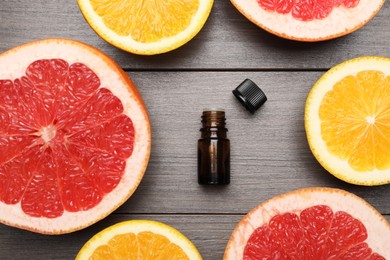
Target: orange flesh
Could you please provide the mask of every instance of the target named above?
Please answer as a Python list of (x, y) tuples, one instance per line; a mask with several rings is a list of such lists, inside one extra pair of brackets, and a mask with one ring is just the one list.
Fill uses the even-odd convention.
[(327, 146), (329, 152), (343, 160), (347, 161), (354, 170), (362, 172), (376, 170), (385, 170), (390, 168), (390, 77), (378, 71), (363, 71), (355, 75), (347, 76), (334, 85), (332, 90), (326, 94), (321, 104), (319, 112), (321, 123), (321, 135)]
[(99, 246), (93, 253), (90, 259), (94, 260), (113, 259), (141, 259), (148, 260), (161, 259), (184, 260), (190, 259), (188, 257), (180, 247), (172, 243), (164, 236), (150, 232), (141, 232), (136, 235), (133, 233), (122, 234), (114, 236), (106, 245)]
[(199, 6), (199, 0), (145, 0), (141, 1), (137, 0), (91, 0), (91, 4), (96, 13), (103, 19), (103, 23), (110, 29), (121, 36), (131, 36), (132, 39), (138, 42), (145, 43), (157, 42), (164, 38), (170, 37), (176, 35), (188, 27), (194, 15), (197, 11)]

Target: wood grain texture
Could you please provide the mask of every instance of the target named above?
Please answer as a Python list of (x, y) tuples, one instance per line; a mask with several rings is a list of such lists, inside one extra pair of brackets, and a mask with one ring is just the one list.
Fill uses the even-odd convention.
[[(97, 47), (112, 57), (127, 71), (138, 87), (148, 107), (153, 131), (153, 143), (151, 159), (143, 181), (135, 193), (122, 207), (102, 221), (88, 228), (68, 235), (56, 236), (41, 235), (0, 225), (0, 259), (72, 259), (84, 243), (97, 232), (112, 224), (129, 219), (152, 219), (164, 222), (177, 228), (192, 240), (206, 260), (221, 259), (227, 242), (233, 229), (244, 214), (267, 199), (292, 190), (312, 186), (333, 187), (347, 190), (365, 199), (382, 213), (390, 221), (389, 186), (364, 187), (347, 184), (332, 176), (323, 169), (312, 155), (308, 146), (303, 124), (304, 105), (309, 90), (326, 69), (347, 59), (365, 55), (390, 56), (389, 42), (390, 38), (390, 4), (386, 3), (380, 12), (368, 25), (351, 35), (321, 43), (303, 43), (284, 40), (269, 34), (248, 21), (226, 0), (216, 0), (210, 17), (202, 31), (186, 45), (170, 53), (151, 57), (138, 56), (118, 50), (97, 36), (84, 20), (75, 1), (15, 0), (0, 0), (0, 53), (20, 44), (44, 38), (61, 37), (79, 40)], [(197, 142), (199, 134), (201, 111), (207, 107), (221, 107), (225, 109), (227, 117), (228, 136), (231, 142), (231, 185), (223, 187), (206, 187), (197, 185)], [(250, 78), (262, 88), (269, 100), (255, 115), (250, 115), (233, 96), (231, 91), (246, 78)]]
[[(148, 219), (163, 222), (176, 228), (190, 239), (198, 249), (205, 260), (218, 260), (222, 259), (225, 248), (232, 232), (237, 224), (243, 216), (239, 215), (140, 215), (112, 214), (100, 222), (84, 230), (69, 234), (58, 236), (51, 236), (35, 234), (30, 232), (0, 225), (0, 256), (2, 260), (22, 260), (27, 259), (31, 260), (50, 259), (65, 259), (63, 260), (73, 259), (85, 242), (89, 240), (93, 235), (107, 227), (122, 221), (134, 219)], [(385, 217), (390, 221), (390, 215)]]
[(124, 68), (133, 70), (144, 69), (227, 69), (326, 69), (347, 59), (365, 55), (376, 55), (390, 57), (390, 50), (388, 46), (390, 35), (390, 6), (387, 2), (376, 17), (367, 25), (358, 31), (348, 36), (326, 42), (314, 43), (301, 43), (278, 38), (257, 27), (240, 14), (229, 1), (216, 0), (209, 19), (201, 32), (190, 42), (181, 48), (164, 55), (149, 57), (138, 56), (121, 51), (110, 45), (96, 35), (83, 18), (75, 1), (15, 0), (2, 0), (0, 6), (0, 52), (4, 51), (23, 43), (44, 38), (61, 37), (79, 40), (97, 47), (115, 59)]
[[(388, 186), (370, 187), (363, 187), (347, 184), (337, 179), (325, 171), (314, 158), (307, 144), (303, 118), (305, 101), (309, 90), (323, 73), (316, 72), (141, 72), (134, 72), (129, 74), (137, 85), (148, 107), (152, 126), (152, 155), (148, 169), (140, 186), (132, 198), (120, 208), (119, 212), (130, 213), (245, 213), (263, 201), (278, 194), (305, 187), (316, 186), (336, 187), (348, 190), (362, 197), (383, 213), (390, 214), (390, 205), (388, 201), (390, 190)], [(226, 110), (228, 134), (231, 144), (231, 185), (224, 187), (206, 187), (197, 185), (197, 141), (200, 136), (200, 118), (203, 108), (220, 107)], [(262, 88), (268, 97), (268, 102), (254, 115), (249, 114), (230, 92), (246, 78), (250, 78)]]

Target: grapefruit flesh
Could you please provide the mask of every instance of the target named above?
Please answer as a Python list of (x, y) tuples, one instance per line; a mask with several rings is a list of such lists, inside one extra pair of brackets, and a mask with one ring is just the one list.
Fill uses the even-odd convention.
[(385, 2), (384, 0), (231, 0), (232, 4), (246, 17), (255, 24), (269, 32), (281, 37), (293, 40), (304, 41), (310, 42), (328, 40), (348, 34), (357, 30), (369, 22), (378, 12)]
[[(53, 39), (24, 45), (1, 55), (0, 60), (4, 67), (0, 66), (0, 115), (1, 121), (0, 134), (0, 218), (3, 223), (43, 233), (64, 233), (79, 229), (95, 222), (108, 214), (126, 200), (134, 191), (143, 175), (150, 154), (150, 128), (145, 108), (137, 91), (132, 83), (111, 59), (91, 47), (71, 40)], [(48, 58), (51, 49), (56, 51), (52, 58)]]
[(308, 188), (291, 192), (274, 198), (260, 205), (243, 218), (233, 233), (226, 249), (224, 259), (353, 259), (385, 259), (390, 256), (390, 252), (387, 246), (390, 241), (390, 225), (381, 214), (360, 198), (350, 193), (338, 189), (322, 188)]
[(296, 0), (298, 1), (290, 0), (257, 0), (260, 6), (265, 10), (270, 11), (274, 11), (280, 14), (286, 14), (291, 12), (292, 17), (299, 20), (306, 21), (310, 21), (316, 19), (322, 19), (328, 17), (334, 8), (338, 7), (349, 8), (353, 8), (357, 6), (360, 0), (339, 0), (335, 1), (323, 0)]

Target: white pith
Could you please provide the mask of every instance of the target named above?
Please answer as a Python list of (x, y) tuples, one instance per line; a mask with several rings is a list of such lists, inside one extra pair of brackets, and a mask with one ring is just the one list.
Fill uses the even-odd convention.
[(248, 213), (239, 223), (235, 229), (228, 243), (224, 257), (225, 260), (237, 260), (242, 259), (245, 246), (253, 232), (257, 228), (269, 222), (272, 217), (276, 215), (288, 212), (292, 212), (299, 215), (302, 210), (315, 205), (328, 205), (334, 213), (338, 211), (343, 211), (349, 214), (363, 223), (367, 230), (368, 237), (366, 242), (373, 251), (381, 255), (387, 259), (390, 258), (390, 251), (388, 246), (390, 243), (390, 225), (383, 216), (365, 201), (355, 195), (342, 190), (327, 188), (306, 188), (278, 196), (263, 203)]
[(294, 18), (291, 13), (285, 14), (280, 14), (276, 12), (267, 11), (260, 7), (257, 0), (231, 0), (232, 3), (250, 20), (264, 29), (282, 37), (305, 41), (314, 41), (328, 39), (340, 36), (357, 29), (362, 25), (366, 24), (378, 11), (384, 3), (384, 0), (360, 0), (358, 6), (351, 8), (346, 8), (342, 6), (334, 8), (330, 15), (324, 19), (310, 21), (308, 22), (301, 21)]
[(133, 53), (150, 55), (151, 54), (156, 54), (166, 52), (174, 49), (184, 44), (193, 38), (201, 29), (205, 23), (213, 5), (213, 0), (199, 0), (199, 8), (192, 20), (190, 24), (185, 30), (174, 36), (162, 39), (158, 42), (144, 43), (138, 42), (132, 39), (131, 36), (120, 36), (105, 25), (102, 18), (95, 12), (89, 0), (78, 0), (78, 3), (85, 18), (93, 29), (104, 39), (115, 46), (122, 49)]
[(177, 230), (173, 228), (162, 223), (153, 221), (145, 220), (130, 220), (132, 221), (127, 221), (116, 224), (98, 233), (89, 240), (83, 247), (80, 251), (76, 258), (77, 259), (89, 259), (93, 252), (100, 246), (108, 243), (114, 236), (128, 233), (132, 233), (137, 234), (143, 232), (151, 232), (160, 235), (164, 236), (169, 239), (172, 243), (177, 245), (188, 255), (189, 259), (193, 260), (202, 259), (199, 253), (196, 248), (188, 238), (187, 238)]
[(124, 108), (124, 113), (130, 117), (133, 123), (135, 131), (134, 149), (131, 157), (127, 159), (125, 171), (122, 179), (118, 185), (111, 193), (107, 194), (99, 204), (90, 210), (72, 213), (65, 211), (62, 216), (55, 218), (38, 218), (27, 215), (22, 211), (20, 203), (14, 205), (10, 205), (0, 202), (0, 222), (36, 232), (53, 234), (65, 233), (77, 230), (92, 224), (109, 214), (118, 207), (134, 192), (142, 178), (148, 162), (151, 143), (151, 136), (149, 122), (146, 112), (142, 110), (143, 105), (134, 92), (127, 88), (126, 79), (120, 74), (120, 70), (111, 59), (95, 49), (80, 43), (63, 39), (49, 39), (18, 47), (0, 55), (0, 79), (15, 79), (23, 76), (28, 65), (38, 59), (63, 59), (70, 64), (81, 62), (94, 71), (101, 81), (101, 86), (108, 89), (121, 100)]
[[(328, 152), (327, 146), (321, 135), (321, 121), (319, 117), (319, 111), (322, 99), (331, 90), (336, 83), (348, 75), (354, 75), (363, 70), (375, 70), (383, 72), (386, 75), (390, 75), (390, 59), (378, 57), (362, 57), (347, 61), (333, 68), (322, 76), (313, 87), (306, 101), (305, 118), (305, 124), (307, 137), (311, 150), (317, 159), (330, 173), (343, 180), (351, 183), (363, 185), (374, 185), (390, 183), (390, 169), (384, 170), (380, 170), (376, 169), (369, 172), (359, 172), (350, 167), (347, 160), (343, 160)], [(375, 121), (375, 118), (370, 119), (370, 122)]]

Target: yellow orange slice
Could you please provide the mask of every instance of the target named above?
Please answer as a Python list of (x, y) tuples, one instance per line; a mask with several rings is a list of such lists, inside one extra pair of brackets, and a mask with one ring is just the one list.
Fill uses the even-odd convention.
[(145, 220), (132, 220), (119, 223), (105, 229), (94, 236), (82, 247), (76, 258), (77, 260), (86, 259), (141, 259), (145, 260), (160, 259), (170, 259), (174, 260), (185, 259), (189, 259), (194, 260), (202, 258), (194, 245), (182, 234), (174, 228), (160, 222)]
[(105, 40), (115, 46), (129, 52), (146, 55), (163, 53), (177, 48), (188, 42), (198, 33), (205, 23), (211, 10), (213, 0), (146, 0), (142, 1), (136, 0), (117, 0), (111, 1), (103, 0), (78, 0), (78, 3), (85, 18), (92, 28)]
[(362, 57), (347, 61), (331, 69), (315, 84), (307, 99), (305, 111), (305, 126), (308, 140), (311, 150), (320, 163), (331, 173), (337, 177), (350, 183), (362, 185), (377, 185), (390, 183), (390, 59), (378, 57)]

